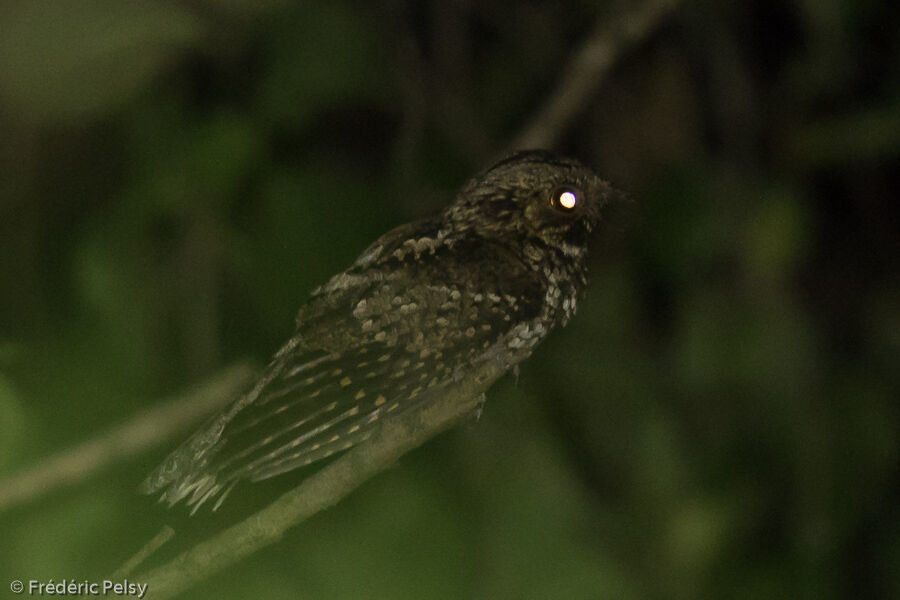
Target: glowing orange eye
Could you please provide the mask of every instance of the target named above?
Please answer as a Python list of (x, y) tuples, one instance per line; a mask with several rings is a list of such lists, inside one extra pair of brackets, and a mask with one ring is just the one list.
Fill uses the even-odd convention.
[(576, 208), (581, 200), (581, 194), (577, 189), (570, 187), (563, 187), (555, 189), (551, 197), (551, 206), (561, 212), (571, 212)]

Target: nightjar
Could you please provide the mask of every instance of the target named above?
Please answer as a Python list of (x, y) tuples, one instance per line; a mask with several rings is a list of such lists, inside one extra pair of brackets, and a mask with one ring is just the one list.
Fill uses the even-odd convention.
[(488, 360), (505, 372), (527, 357), (556, 324), (565, 324), (576, 310), (578, 293), (586, 281), (586, 251), (590, 232), (598, 225), (601, 209), (613, 193), (611, 187), (580, 162), (545, 151), (522, 151), (503, 159), (465, 184), (452, 204), (436, 217), (400, 226), (377, 239), (348, 269), (313, 291), (310, 301), (300, 309), (294, 334), (275, 356), (256, 385), (173, 452), (141, 485), (145, 493), (163, 492), (161, 498), (171, 505), (183, 499), (195, 508), (215, 498), (215, 509), (237, 482), (262, 480), (334, 455), (367, 439), (382, 421), (427, 401), (431, 394), (464, 379)]

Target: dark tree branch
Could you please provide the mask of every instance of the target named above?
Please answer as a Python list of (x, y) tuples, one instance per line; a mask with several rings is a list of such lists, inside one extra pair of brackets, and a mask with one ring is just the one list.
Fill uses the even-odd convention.
[(558, 85), (542, 107), (525, 127), (518, 133), (507, 147), (507, 151), (532, 148), (549, 148), (554, 146), (558, 139), (585, 108), (611, 69), (622, 56), (649, 36), (679, 4), (681, 0), (647, 0), (639, 5), (627, 4), (628, 8), (622, 12), (599, 20), (590, 36), (569, 62)]
[(400, 457), (458, 421), (478, 407), (483, 393), (503, 373), (496, 365), (490, 363), (483, 366), (476, 375), (456, 385), (436, 392), (422, 401), (421, 408), (408, 411), (383, 422), (381, 428), (369, 439), (310, 477), (265, 508), (214, 537), (195, 546), (167, 564), (148, 573), (137, 575), (134, 579), (148, 585), (148, 596), (155, 600), (174, 596), (201, 580), (250, 555), (260, 549), (279, 540), (287, 530), (322, 510), (335, 504), (371, 477), (388, 468)]
[[(252, 516), (180, 555), (167, 564), (137, 578), (147, 584), (152, 598), (169, 598), (187, 589), (199, 581), (280, 539), (285, 531), (339, 501), (373, 476), (391, 466), (396, 460), (476, 409), (482, 395), (502, 373), (495, 365), (484, 366), (477, 376), (434, 395), (416, 409), (383, 422), (378, 433), (305, 480), (298, 486)], [(651, 33), (668, 13), (676, 7), (679, 0), (650, 0), (641, 6), (602, 22), (582, 48), (573, 58), (556, 91), (532, 121), (513, 142), (512, 147), (550, 147), (589, 100), (605, 75), (620, 56)]]

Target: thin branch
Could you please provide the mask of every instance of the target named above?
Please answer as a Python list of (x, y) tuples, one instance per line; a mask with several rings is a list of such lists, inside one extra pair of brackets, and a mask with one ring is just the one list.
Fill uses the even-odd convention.
[(172, 527), (165, 525), (160, 531), (133, 556), (127, 561), (117, 570), (113, 574), (109, 580), (116, 581), (126, 578), (139, 566), (144, 562), (162, 546), (174, 537), (175, 532)]
[(335, 504), (371, 477), (391, 466), (398, 458), (469, 414), (478, 407), (483, 393), (503, 372), (495, 365), (489, 362), (473, 377), (436, 393), (423, 401), (421, 409), (408, 411), (383, 422), (380, 429), (371, 438), (310, 477), (265, 508), (214, 537), (195, 546), (163, 566), (132, 578), (148, 585), (149, 596), (155, 600), (172, 597), (201, 580), (280, 539), (288, 528), (295, 526), (316, 513)]
[[(146, 583), (151, 597), (157, 599), (170, 598), (224, 568), (279, 540), (287, 530), (322, 510), (335, 504), (371, 477), (388, 468), (400, 457), (458, 421), (478, 407), (483, 393), (502, 373), (496, 365), (486, 364), (477, 375), (435, 394), (422, 403), (420, 408), (383, 422), (374, 436), (305, 480), (298, 486), (252, 516), (181, 554), (165, 565), (135, 578)], [(588, 102), (606, 74), (619, 57), (649, 35), (678, 4), (680, 0), (648, 0), (647, 2), (610, 20), (604, 19), (570, 63), (557, 89), (530, 124), (515, 139), (511, 148), (551, 146)]]
[(611, 69), (623, 55), (648, 37), (681, 2), (680, 0), (649, 0), (637, 5), (628, 4), (628, 9), (611, 17), (601, 17), (589, 37), (578, 52), (571, 58), (558, 85), (534, 118), (514, 138), (506, 150), (553, 147), (558, 139), (587, 105)]
[(195, 390), (178, 396), (139, 413), (130, 420), (90, 440), (45, 459), (35, 465), (0, 482), (0, 512), (33, 500), (63, 486), (77, 483), (95, 475), (118, 462), (122, 462), (185, 432), (214, 411), (236, 397), (249, 382), (253, 372), (248, 364), (238, 363), (222, 371)]

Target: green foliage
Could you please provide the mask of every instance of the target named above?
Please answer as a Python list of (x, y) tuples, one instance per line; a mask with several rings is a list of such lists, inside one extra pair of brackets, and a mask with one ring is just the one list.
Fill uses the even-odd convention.
[[(630, 198), (611, 207), (596, 246), (590, 286), (576, 317), (524, 363), (518, 384), (511, 377), (494, 387), (479, 423), (459, 428), (403, 459), (397, 468), (284, 537), (284, 541), (196, 588), (189, 597), (342, 598), (879, 598), (900, 596), (900, 520), (895, 509), (900, 469), (900, 282), (896, 191), (900, 143), (896, 9), (888, 2), (859, 3), (685, 3), (670, 23), (621, 62), (565, 137), (562, 148), (592, 163)], [(0, 4), (0, 412), (0, 470), (5, 475), (105, 430), (236, 358), (266, 359), (289, 336), (296, 311), (312, 288), (349, 264), (374, 238), (394, 226), (440, 209), (452, 189), (481, 167), (552, 89), (597, 16), (597, 3), (391, 3), (383, 8), (349, 2), (14, 0)], [(133, 489), (166, 448), (0, 517), (0, 578), (88, 578), (113, 572), (166, 519), (202, 538), (272, 490), (262, 485), (237, 488), (232, 512), (187, 521), (136, 495)]]
[(4, 24), (0, 34), (0, 93), (23, 114), (41, 120), (69, 121), (107, 111), (133, 98), (140, 93), (175, 55), (196, 43), (202, 34), (201, 24), (188, 11), (150, 1), (119, 2), (115, 0), (13, 0), (0, 9), (0, 19)]
[(258, 100), (260, 117), (266, 122), (292, 128), (308, 127), (319, 112), (330, 107), (363, 102), (370, 103), (382, 96), (396, 97), (386, 79), (385, 47), (379, 43), (374, 15), (367, 11), (360, 11), (345, 3), (305, 3), (296, 6), (279, 25), (273, 26), (266, 41), (266, 69), (259, 81)]
[(15, 452), (20, 446), (25, 435), (26, 424), (21, 400), (9, 379), (0, 372), (0, 431), (5, 432), (0, 441), (0, 468), (5, 467), (7, 462), (15, 456)]

